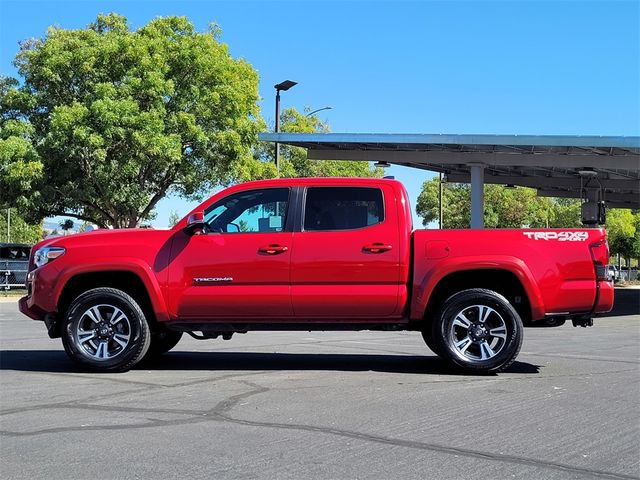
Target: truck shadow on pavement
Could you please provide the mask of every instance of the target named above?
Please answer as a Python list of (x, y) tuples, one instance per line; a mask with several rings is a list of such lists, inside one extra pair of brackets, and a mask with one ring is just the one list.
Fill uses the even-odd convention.
[[(430, 356), (376, 354), (318, 354), (239, 352), (188, 352), (174, 351), (152, 361), (147, 360), (134, 367), (134, 370), (195, 371), (313, 371), (371, 371), (387, 373), (400, 373), (446, 375), (465, 375), (453, 369), (438, 357)], [(59, 373), (76, 373), (80, 372), (63, 351), (49, 350), (0, 350), (0, 370)], [(524, 362), (515, 361), (504, 373), (513, 374), (540, 374), (540, 366)]]
[(606, 317), (622, 316), (631, 315), (636, 315), (640, 314), (640, 289), (624, 288), (615, 288), (614, 307), (612, 311), (604, 315)]

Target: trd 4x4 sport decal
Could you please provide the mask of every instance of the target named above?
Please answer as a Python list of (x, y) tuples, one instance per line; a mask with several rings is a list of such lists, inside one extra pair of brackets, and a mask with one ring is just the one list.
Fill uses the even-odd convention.
[(588, 240), (589, 235), (588, 232), (580, 231), (576, 232), (564, 231), (559, 232), (551, 231), (537, 231), (535, 232), (523, 232), (523, 235), (527, 236), (529, 239), (538, 240), (542, 240), (549, 241), (547, 240), (568, 241), (579, 242)]

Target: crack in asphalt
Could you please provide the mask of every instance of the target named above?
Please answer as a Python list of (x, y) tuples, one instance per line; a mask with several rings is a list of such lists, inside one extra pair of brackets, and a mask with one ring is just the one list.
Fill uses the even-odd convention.
[[(113, 392), (107, 394), (95, 395), (69, 401), (57, 402), (45, 404), (40, 404), (22, 407), (0, 410), (0, 416), (48, 409), (65, 408), (75, 408), (79, 405), (83, 405), (92, 409), (97, 409), (103, 406), (92, 404), (88, 404), (85, 402), (103, 400), (127, 394), (132, 394), (148, 392), (157, 389), (169, 389), (208, 383), (215, 383), (219, 381), (227, 380), (247, 376), (258, 375), (265, 372), (261, 371), (253, 372), (230, 374), (220, 376), (213, 378), (195, 380), (173, 384), (144, 384), (146, 388)], [(47, 375), (59, 375), (57, 374), (44, 374)], [(152, 412), (158, 410), (148, 410)], [(104, 380), (111, 380), (106, 378)]]
[(524, 352), (520, 352), (520, 355), (559, 358), (574, 360), (585, 360), (597, 362), (624, 363), (638, 365), (640, 365), (640, 360), (630, 360), (616, 359), (609, 357), (586, 356), (580, 355), (546, 353)]
[(156, 413), (191, 415), (191, 417), (184, 419), (167, 420), (148, 418), (146, 423), (137, 424), (88, 426), (84, 427), (65, 427), (45, 429), (29, 432), (18, 432), (0, 431), (0, 435), (12, 437), (22, 437), (53, 433), (80, 431), (125, 430), (183, 425), (215, 421), (221, 421), (244, 426), (298, 431), (330, 435), (374, 443), (479, 459), (488, 461), (529, 466), (550, 469), (566, 473), (581, 474), (602, 478), (622, 480), (638, 480), (640, 477), (594, 469), (584, 468), (567, 464), (511, 455), (496, 454), (477, 450), (449, 446), (433, 443), (395, 438), (349, 430), (295, 423), (264, 422), (238, 418), (227, 414), (242, 400), (272, 390), (266, 387), (243, 380), (239, 382), (251, 387), (251, 390), (230, 396), (217, 403), (212, 409), (204, 411), (108, 406), (84, 404), (67, 405), (63, 408), (88, 408), (120, 412), (158, 414)]

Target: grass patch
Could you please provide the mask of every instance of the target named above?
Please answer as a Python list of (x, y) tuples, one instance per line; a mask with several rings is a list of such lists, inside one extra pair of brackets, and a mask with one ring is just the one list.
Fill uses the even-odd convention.
[(0, 289), (0, 298), (18, 298), (26, 295), (26, 289), (15, 288), (9, 289), (11, 290)]

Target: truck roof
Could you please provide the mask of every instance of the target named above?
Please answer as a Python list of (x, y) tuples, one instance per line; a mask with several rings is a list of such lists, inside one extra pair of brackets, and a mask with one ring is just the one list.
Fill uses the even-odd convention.
[(369, 185), (373, 186), (388, 182), (394, 184), (403, 185), (398, 180), (386, 178), (356, 177), (299, 177), (297, 178), (284, 178), (261, 180), (251, 181), (242, 183), (243, 188), (254, 186), (258, 187), (283, 186), (297, 186), (334, 185), (347, 186), (356, 184), (360, 186), (365, 185)]

